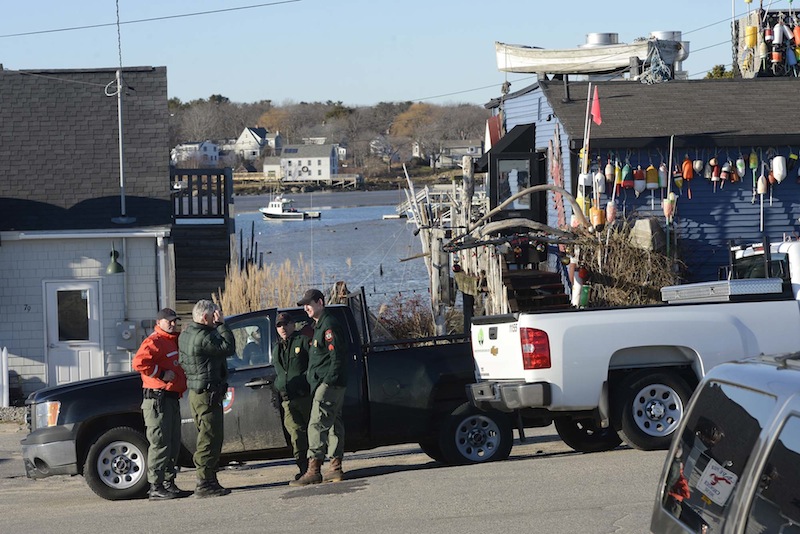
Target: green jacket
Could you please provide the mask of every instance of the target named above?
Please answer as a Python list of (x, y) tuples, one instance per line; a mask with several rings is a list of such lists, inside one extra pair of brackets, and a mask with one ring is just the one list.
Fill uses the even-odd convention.
[(338, 322), (327, 310), (323, 310), (322, 314), (315, 324), (309, 351), (309, 365), (307, 373), (308, 381), (313, 392), (322, 382), (334, 386), (345, 387), (347, 382), (348, 358), (348, 341)]
[(231, 331), (225, 323), (215, 327), (193, 322), (183, 328), (178, 339), (179, 351), (179, 361), (186, 374), (188, 389), (196, 391), (218, 386), (226, 382), (228, 374), (227, 365), (227, 357), (235, 353), (235, 341)]
[(296, 331), (286, 340), (279, 338), (273, 349), (273, 362), (276, 372), (275, 387), (280, 393), (288, 396), (289, 400), (309, 396), (310, 388), (306, 375), (309, 359), (309, 338)]

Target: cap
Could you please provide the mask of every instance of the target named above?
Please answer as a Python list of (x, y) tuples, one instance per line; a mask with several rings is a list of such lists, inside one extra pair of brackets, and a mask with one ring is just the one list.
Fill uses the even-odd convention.
[(282, 312), (277, 315), (276, 322), (276, 324), (287, 323), (292, 322), (291, 316), (287, 313), (286, 312)]
[(180, 318), (174, 310), (169, 308), (164, 308), (159, 311), (157, 315), (157, 320), (167, 319), (168, 320), (179, 320)]
[(298, 306), (302, 306), (318, 300), (323, 299), (324, 301), (324, 296), (322, 292), (317, 289), (310, 289), (305, 292), (303, 296), (297, 303)]

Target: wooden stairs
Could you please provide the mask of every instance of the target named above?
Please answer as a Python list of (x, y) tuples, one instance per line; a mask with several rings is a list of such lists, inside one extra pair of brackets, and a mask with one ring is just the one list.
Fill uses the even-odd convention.
[(526, 268), (510, 270), (506, 262), (502, 262), (502, 280), (507, 292), (508, 301), (511, 312), (522, 312), (544, 310), (566, 309), (570, 307), (570, 297), (565, 293), (561, 275), (557, 273)]

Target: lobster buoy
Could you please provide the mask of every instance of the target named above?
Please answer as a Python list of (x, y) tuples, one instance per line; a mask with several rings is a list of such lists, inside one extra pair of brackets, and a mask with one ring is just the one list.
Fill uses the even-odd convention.
[(800, 46), (800, 24), (796, 24), (793, 29), (793, 38), (795, 46)]
[(590, 210), (590, 221), (591, 223), (597, 231), (601, 231), (605, 225), (606, 222), (605, 217), (605, 212), (602, 208), (596, 207), (591, 207)]
[(751, 152), (749, 156), (749, 167), (753, 172), (754, 170), (753, 174), (755, 174), (755, 172), (758, 168), (758, 159), (757, 155), (754, 150), (751, 150)]
[(762, 60), (766, 59), (769, 53), (769, 49), (765, 41), (761, 41), (758, 46), (758, 50), (759, 58)]
[(718, 161), (716, 157), (712, 157), (709, 161), (709, 164), (713, 167), (718, 165)]
[(606, 182), (604, 173), (598, 170), (593, 176), (594, 182), (593, 186), (595, 192), (601, 194), (605, 193), (605, 182)]
[(791, 152), (790, 153), (788, 157), (787, 170), (788, 171), (792, 171), (795, 167), (797, 165), (798, 159), (799, 157), (797, 153)]
[(780, 63), (782, 61), (783, 57), (782, 53), (780, 49), (776, 47), (777, 48), (773, 48), (773, 50), (771, 54), (771, 62), (774, 64)]
[(645, 172), (646, 186), (647, 189), (652, 190), (659, 188), (659, 180), (658, 171), (651, 163), (647, 168)]
[(745, 41), (746, 47), (751, 48), (755, 48), (757, 44), (757, 40), (758, 26), (745, 26)]
[(680, 168), (676, 165), (673, 172), (673, 180), (675, 184), (675, 186), (679, 188), (679, 189), (682, 188), (683, 184), (683, 178), (682, 173)]
[(676, 205), (676, 200), (677, 198), (674, 192), (670, 192), (667, 197), (663, 199), (662, 204), (662, 210), (668, 224), (671, 224), (673, 221)]
[(712, 178), (713, 173), (713, 169), (714, 167), (709, 163), (705, 165), (704, 172), (704, 178), (711, 180)]
[(798, 62), (797, 56), (794, 49), (788, 45), (786, 53), (786, 64), (790, 67), (794, 67)]
[(633, 172), (633, 179), (634, 183), (633, 186), (635, 193), (637, 197), (646, 189), (646, 181), (645, 172), (640, 165)]
[(786, 158), (783, 156), (774, 156), (772, 164), (772, 173), (777, 183), (781, 183), (785, 179), (787, 175), (786, 162)]
[(703, 161), (699, 159), (693, 161), (693, 169), (696, 174), (699, 174), (703, 172), (705, 165)]
[(658, 171), (659, 187), (662, 188), (666, 188), (668, 184), (668, 169), (666, 164), (662, 162), (659, 167)]
[(613, 183), (615, 177), (614, 170), (614, 166), (609, 158), (608, 161), (605, 167), (605, 177), (607, 181)]
[(684, 160), (682, 164), (682, 175), (685, 180), (692, 180), (694, 176), (694, 168), (693, 164), (688, 155), (686, 155)]
[(720, 181), (721, 175), (721, 171), (720, 166), (717, 165), (712, 167), (712, 173), (711, 180), (712, 182), (716, 182)]
[(757, 183), (757, 193), (760, 195), (766, 194), (768, 190), (768, 183), (767, 179), (763, 173), (763, 168), (762, 173), (759, 177)]
[(629, 163), (626, 163), (623, 167), (621, 172), (622, 180), (622, 187), (625, 189), (632, 189), (634, 186), (634, 182), (631, 167)]
[(723, 182), (729, 180), (730, 176), (731, 167), (730, 162), (726, 162), (721, 166), (720, 178)]
[(736, 161), (736, 166), (735, 164), (737, 174), (740, 178), (744, 178), (744, 177), (746, 173), (746, 164), (743, 157), (741, 155)]
[(623, 181), (622, 180), (622, 168), (619, 159), (615, 161), (614, 177), (615, 187), (616, 193), (620, 193), (621, 191)]
[(585, 173), (580, 173), (578, 177), (578, 186), (586, 187), (590, 187), (592, 184), (592, 179), (591, 179), (589, 174)]
[(770, 27), (766, 27), (764, 30), (764, 42), (771, 43), (773, 42), (774, 35), (773, 30), (774, 29)]
[(616, 205), (614, 201), (609, 200), (606, 206), (606, 220), (609, 225), (615, 220), (617, 212)]
[(777, 183), (777, 181), (774, 175), (772, 170), (770, 168), (769, 174), (768, 172), (767, 180), (770, 185), (773, 185)]

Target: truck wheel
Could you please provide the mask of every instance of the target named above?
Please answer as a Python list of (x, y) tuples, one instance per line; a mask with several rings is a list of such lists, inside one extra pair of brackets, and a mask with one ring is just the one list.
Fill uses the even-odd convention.
[(148, 442), (142, 433), (130, 427), (117, 427), (109, 430), (100, 435), (90, 448), (84, 466), (83, 473), (89, 487), (99, 496), (108, 500), (118, 500), (138, 498), (145, 496), (149, 487), (147, 479), (147, 458)]
[(644, 370), (630, 375), (621, 382), (617, 395), (618, 400), (614, 409), (615, 426), (619, 427), (619, 436), (631, 447), (642, 450), (652, 450), (665, 449), (669, 447), (672, 435), (682, 420), (686, 404), (691, 396), (692, 390), (684, 379), (675, 373)]
[(458, 465), (480, 463), (508, 459), (513, 443), (513, 434), (511, 421), (506, 414), (495, 410), (481, 411), (473, 407), (468, 402), (458, 407), (445, 419), (440, 437), (440, 447), (444, 463), (452, 465)]
[(599, 452), (613, 449), (620, 444), (621, 440), (616, 431), (610, 427), (606, 428), (598, 427), (594, 420), (590, 418), (580, 419), (574, 419), (567, 417), (560, 417), (553, 420), (559, 436), (566, 445), (579, 452)]

